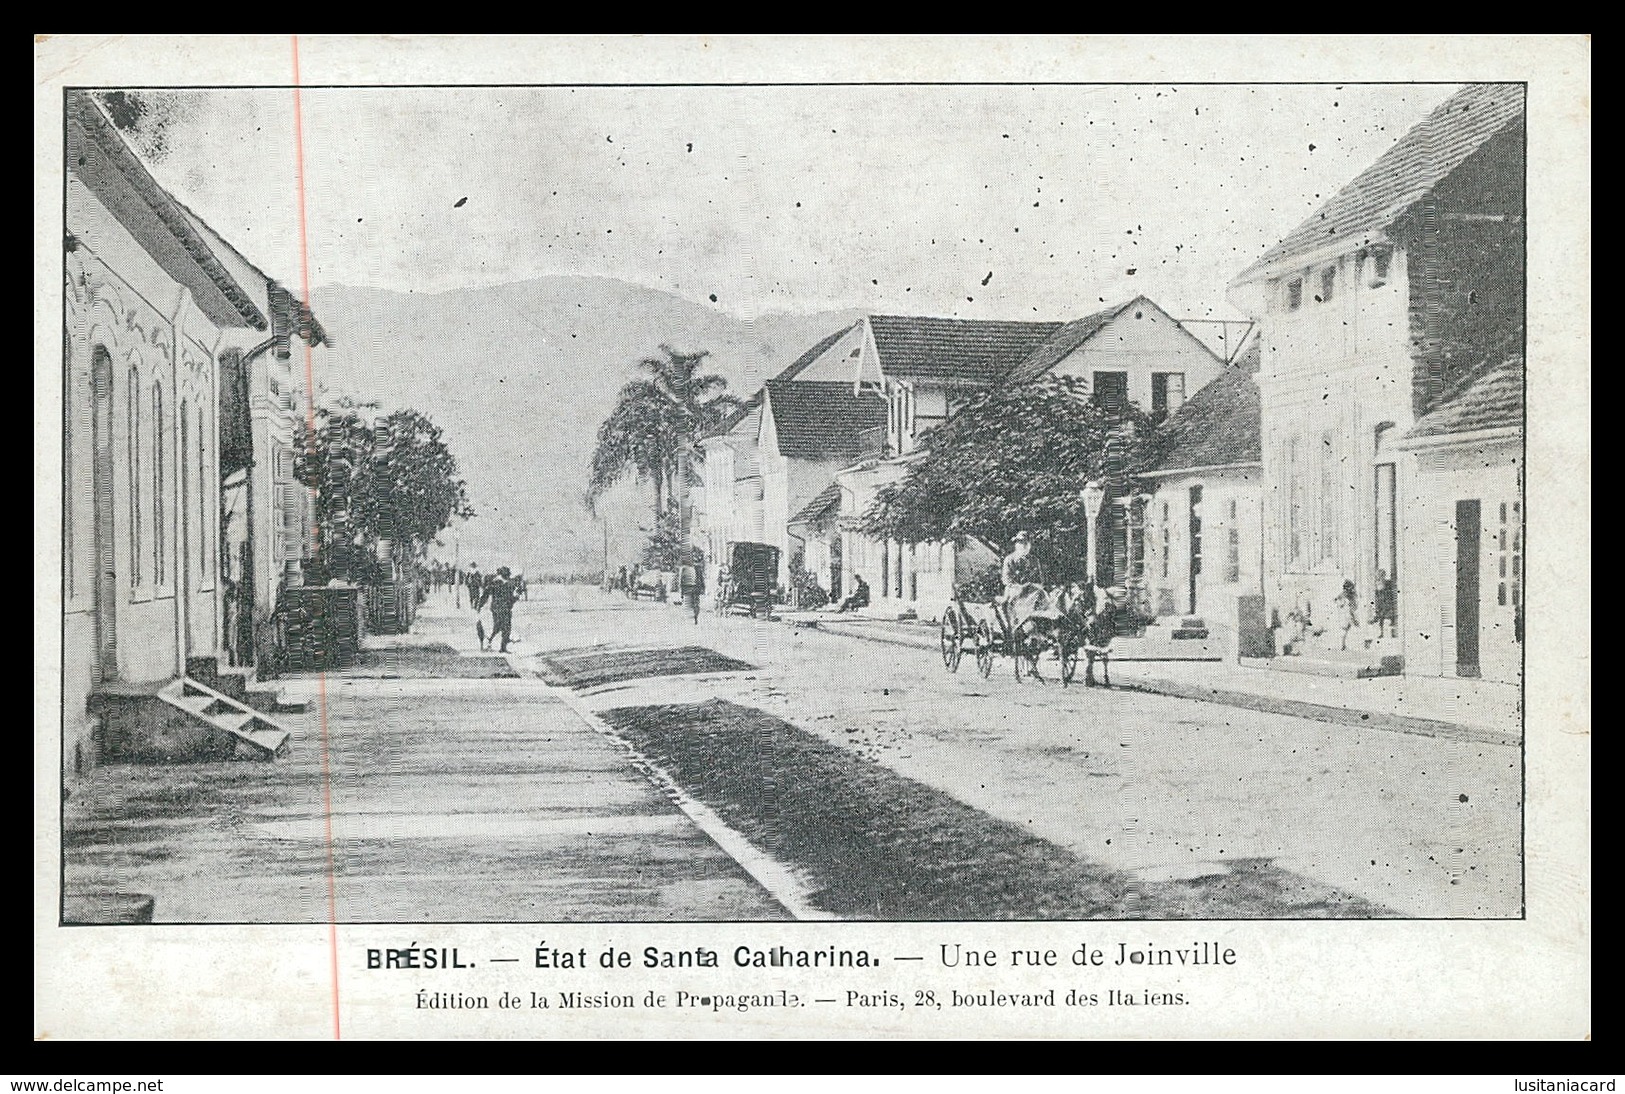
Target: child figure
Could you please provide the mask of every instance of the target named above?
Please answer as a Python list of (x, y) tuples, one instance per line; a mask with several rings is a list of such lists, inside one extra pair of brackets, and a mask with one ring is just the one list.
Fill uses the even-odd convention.
[(1347, 650), (1349, 632), (1358, 626), (1356, 588), (1352, 580), (1346, 579), (1343, 583), (1341, 592), (1333, 601), (1335, 613), (1341, 628), (1341, 650)]

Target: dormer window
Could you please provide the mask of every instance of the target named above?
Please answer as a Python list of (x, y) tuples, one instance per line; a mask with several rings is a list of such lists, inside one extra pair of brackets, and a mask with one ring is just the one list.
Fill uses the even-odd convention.
[(1287, 281), (1286, 292), (1287, 307), (1289, 311), (1297, 310), (1302, 306), (1303, 290), (1303, 280), (1296, 278)]

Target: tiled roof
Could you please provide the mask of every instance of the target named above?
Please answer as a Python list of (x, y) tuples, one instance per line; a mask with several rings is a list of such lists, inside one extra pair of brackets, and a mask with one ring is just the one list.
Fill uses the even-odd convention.
[[(211, 250), (176, 199), (158, 183), (88, 93), (76, 90), (66, 92), (65, 113), (111, 168), (147, 208), (161, 227), (157, 232), (149, 232), (150, 223), (125, 223), (125, 227), (161, 265), (168, 258), (176, 258), (180, 264), (168, 266), (172, 277), (189, 288), (201, 306), (216, 292), (238, 325), (265, 331), (269, 324), (264, 314)], [(99, 177), (96, 163), (82, 168), (84, 149), (75, 132), (70, 132), (68, 141), (69, 171), (80, 176), (104, 200), (110, 200), (111, 178)], [(225, 316), (210, 316), (220, 323)]]
[(826, 516), (838, 508), (841, 500), (841, 488), (837, 483), (831, 483), (796, 513), (788, 523), (792, 524), (816, 522)]
[(1249, 351), (1244, 351), (1239, 361), (1226, 367), (1219, 376), (1197, 392), (1167, 420), (1163, 429), (1163, 454), (1151, 471), (1163, 472), (1261, 462), (1261, 409), (1260, 394), (1253, 369), (1245, 366)]
[(1524, 424), (1525, 406), (1525, 363), (1521, 354), (1497, 358), (1461, 379), (1453, 391), (1444, 396), (1437, 407), (1418, 421), (1406, 436), (1413, 438), (1440, 436), (1509, 427), (1521, 428)]
[(864, 429), (886, 424), (887, 404), (873, 393), (855, 394), (851, 384), (840, 381), (789, 381), (775, 380), (768, 383), (768, 395), (780, 453), (789, 458), (817, 460), (857, 458), (860, 450), (858, 435)]
[(1010, 372), (1009, 380), (1015, 383), (1025, 383), (1039, 378), (1097, 333), (1113, 319), (1142, 297), (1113, 305), (1087, 316), (1064, 323)]
[(1517, 84), (1471, 84), (1450, 97), (1373, 163), (1234, 280), (1243, 283), (1283, 259), (1313, 252), (1348, 237), (1384, 230), (1400, 214), (1440, 182), (1492, 137), (1523, 119), (1525, 90)]
[(868, 318), (883, 373), (889, 378), (942, 380), (981, 384), (994, 384), (1007, 376), (1011, 369), (1062, 326), (1056, 322), (993, 321), (882, 315), (873, 315)]
[[(762, 387), (749, 397), (740, 408), (725, 418), (716, 429), (706, 435), (709, 439), (732, 433), (743, 436), (754, 442), (759, 428), (761, 405), (766, 388)], [(854, 323), (827, 336), (810, 348), (774, 378), (774, 382), (792, 380), (812, 364), (821, 354), (852, 329)]]

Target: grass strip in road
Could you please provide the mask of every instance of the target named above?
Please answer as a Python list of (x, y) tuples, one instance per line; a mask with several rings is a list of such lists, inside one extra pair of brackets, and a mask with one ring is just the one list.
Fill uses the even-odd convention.
[(705, 647), (689, 646), (676, 648), (627, 650), (604, 647), (592, 647), (550, 651), (536, 659), (536, 671), (543, 680), (552, 685), (580, 689), (644, 678), (750, 670), (757, 667)]
[(1367, 918), (1392, 914), (1375, 905), (1257, 860), (1233, 864), (1227, 875), (1167, 882), (1145, 882), (1089, 861), (929, 787), (760, 711), (714, 699), (708, 703), (618, 708), (600, 712), (600, 716), (651, 762), (753, 844), (811, 879), (815, 906), (844, 918), (885, 920)]
[(424, 678), (500, 679), (520, 678), (503, 656), (461, 655), (449, 646), (424, 647), (390, 647), (362, 650), (354, 665), (339, 671), (338, 675), (361, 678), (409, 679)]

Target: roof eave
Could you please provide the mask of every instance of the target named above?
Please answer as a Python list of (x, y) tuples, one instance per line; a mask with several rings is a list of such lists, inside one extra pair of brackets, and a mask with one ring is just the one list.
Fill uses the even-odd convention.
[(1421, 435), (1409, 435), (1396, 442), (1395, 448), (1413, 451), (1423, 449), (1480, 445), (1490, 443), (1521, 440), (1524, 432), (1520, 426), (1500, 426), (1491, 428), (1457, 432), (1432, 433)]
[(176, 239), (190, 258), (217, 289), (226, 302), (243, 319), (243, 325), (258, 330), (269, 329), (269, 321), (245, 289), (229, 272), (188, 218), (186, 208), (157, 182), (94, 100), (86, 92), (70, 93), (66, 106), (67, 112), (140, 197), (147, 202), (164, 226)]
[(1254, 264), (1230, 281), (1228, 287), (1233, 289), (1281, 277), (1350, 253), (1375, 246), (1399, 246), (1387, 231), (1397, 217), (1397, 214), (1386, 218), (1386, 227), (1366, 233), (1355, 232), (1315, 249), (1300, 249)]
[(1235, 470), (1262, 469), (1262, 460), (1254, 460), (1222, 464), (1202, 465), (1161, 469), (1138, 473), (1137, 478), (1162, 478), (1201, 473)]

